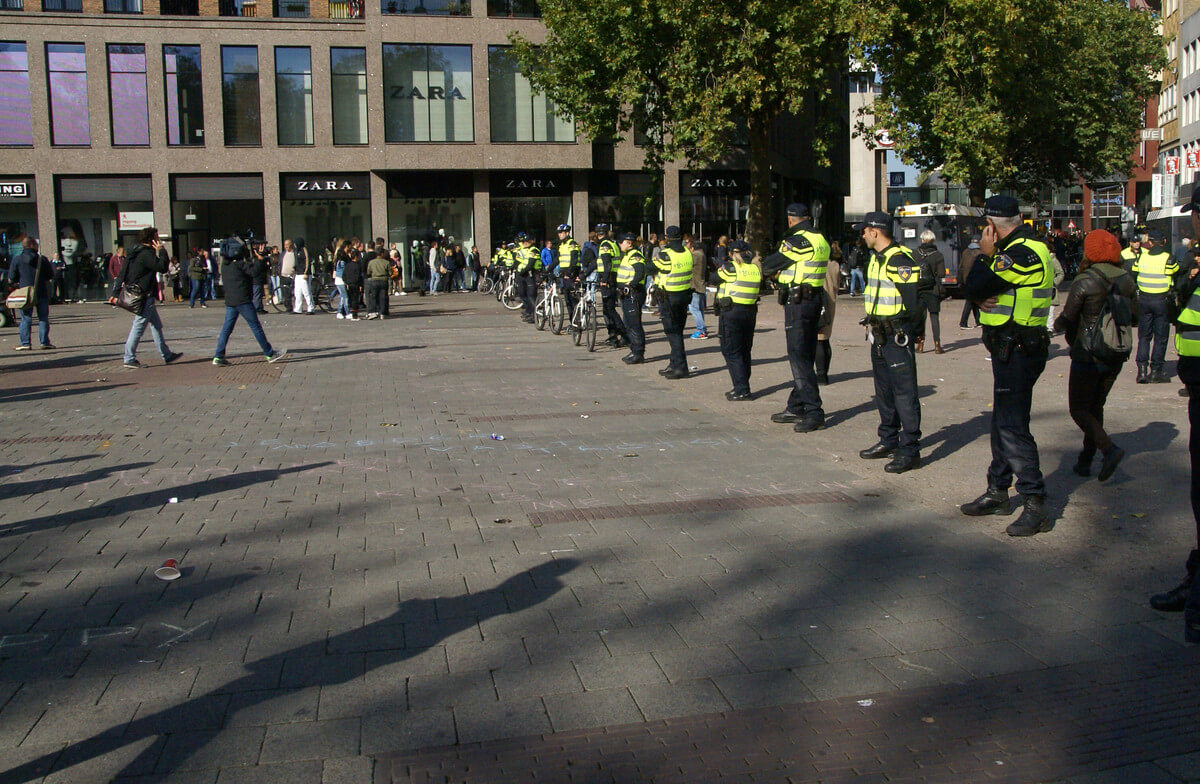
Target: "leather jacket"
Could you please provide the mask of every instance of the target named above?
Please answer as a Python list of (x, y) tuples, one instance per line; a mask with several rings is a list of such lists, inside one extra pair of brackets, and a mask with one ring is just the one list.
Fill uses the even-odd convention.
[(1112, 284), (1117, 292), (1126, 297), (1134, 298), (1138, 289), (1132, 277), (1117, 264), (1100, 262), (1094, 263), (1075, 277), (1068, 292), (1066, 300), (1053, 326), (1055, 330), (1064, 332), (1070, 345), (1070, 356), (1073, 361), (1094, 362), (1093, 358), (1080, 344), (1080, 336), (1094, 324), (1099, 315), (1108, 293), (1108, 284)]

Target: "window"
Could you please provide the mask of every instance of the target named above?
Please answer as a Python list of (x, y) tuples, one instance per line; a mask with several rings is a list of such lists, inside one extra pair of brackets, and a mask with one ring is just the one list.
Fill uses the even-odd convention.
[(488, 16), (500, 17), (539, 18), (541, 14), (536, 0), (488, 0)]
[(117, 146), (149, 146), (149, 131), (145, 45), (109, 44), (107, 48), (112, 136), (112, 145)]
[(260, 99), (258, 72), (257, 46), (222, 46), (222, 79), (223, 123), (226, 146), (256, 146), (261, 144)]
[(471, 46), (430, 46), (411, 44), (386, 44), (383, 51), (384, 73), (385, 142), (474, 142)]
[(277, 121), (278, 141), (279, 145), (313, 145), (313, 124), (311, 54), (309, 47), (275, 47)]
[(174, 15), (199, 16), (198, 0), (160, 0), (160, 15)]
[(142, 5), (141, 0), (104, 0), (104, 9), (105, 13), (120, 14), (142, 14)]
[(13, 10), (18, 11), (23, 10), (23, 4), (22, 0), (0, 0), (0, 10)]
[(391, 14), (470, 16), (471, 10), (470, 0), (382, 0), (382, 14)]
[(308, 0), (274, 0), (274, 16), (279, 17), (285, 17), (303, 18), (309, 16), (309, 5)]
[(520, 66), (508, 47), (491, 46), (489, 50), (489, 86), (492, 142), (575, 142), (574, 121), (558, 117), (556, 106), (543, 95), (536, 92), (520, 71)]
[(165, 101), (168, 146), (201, 146), (204, 142), (204, 126), (201, 71), (201, 50), (199, 46), (165, 45), (163, 49)]
[(346, 48), (332, 47), (330, 51), (333, 130), (333, 144), (352, 145), (368, 143), (367, 116), (366, 50), (362, 48)]
[(64, 44), (46, 43), (48, 89), (50, 105), (51, 143), (55, 145), (90, 145), (90, 126), (89, 122), (85, 49), (83, 44)]
[(0, 145), (12, 145), (27, 146), (33, 144), (27, 45), (22, 42), (0, 42)]
[(82, 0), (43, 0), (43, 11), (48, 12), (82, 12)]

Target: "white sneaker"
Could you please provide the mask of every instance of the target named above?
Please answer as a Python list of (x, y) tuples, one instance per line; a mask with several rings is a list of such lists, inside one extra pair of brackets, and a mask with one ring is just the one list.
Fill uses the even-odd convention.
[(359, 320), (356, 316), (352, 315), (346, 317), (346, 320), (355, 321)]
[(342, 313), (338, 312), (335, 317), (340, 320), (345, 318), (345, 317)]

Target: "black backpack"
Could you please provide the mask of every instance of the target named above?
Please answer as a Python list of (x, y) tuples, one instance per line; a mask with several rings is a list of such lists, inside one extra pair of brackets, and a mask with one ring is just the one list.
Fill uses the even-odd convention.
[(1096, 319), (1090, 327), (1085, 330), (1081, 337), (1081, 344), (1097, 362), (1113, 365), (1125, 362), (1131, 354), (1133, 345), (1133, 309), (1132, 298), (1121, 295), (1116, 289), (1115, 282), (1108, 280), (1097, 271), (1097, 276), (1108, 285), (1108, 290)]

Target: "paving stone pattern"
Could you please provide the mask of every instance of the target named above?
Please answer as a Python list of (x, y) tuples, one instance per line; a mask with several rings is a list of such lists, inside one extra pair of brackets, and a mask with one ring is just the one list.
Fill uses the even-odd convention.
[[(1079, 439), (1065, 412), (1066, 357), (1059, 349), (1037, 391), (1034, 419), (1058, 524), (1052, 533), (1019, 542), (1002, 535), (1005, 518), (966, 519), (955, 508), (981, 491), (987, 462), (988, 366), (975, 332), (920, 360), (926, 468), (895, 478), (854, 454), (875, 440), (868, 357), (852, 318), (840, 313), (826, 431), (801, 436), (768, 421), (789, 391), (779, 308), (763, 305), (752, 403), (725, 403), (728, 381), (715, 340), (687, 342), (695, 377), (681, 384), (658, 377), (667, 348), (653, 325), (646, 366), (624, 367), (613, 350), (588, 351), (522, 324), (486, 297), (393, 298), (393, 320), (364, 322), (274, 314), (264, 318), (269, 337), (295, 359), (268, 366), (241, 327), (230, 344), (230, 369), (210, 365), (221, 310), (163, 306), (168, 337), (185, 358), (165, 368), (146, 341), (139, 372), (119, 367), (128, 318), (100, 304), (54, 308), (54, 352), (11, 353), (16, 330), (0, 332), (0, 412), (0, 782), (171, 782), (604, 781), (945, 780), (1200, 781), (1195, 712), (1196, 650), (1182, 644), (1182, 618), (1151, 612), (1146, 594), (1178, 582), (1188, 542), (1186, 412), (1172, 385), (1135, 386), (1124, 376), (1111, 394), (1108, 423), (1130, 457), (1104, 486), (1069, 474)], [(166, 584), (152, 574), (168, 558), (177, 559), (184, 576)]]

